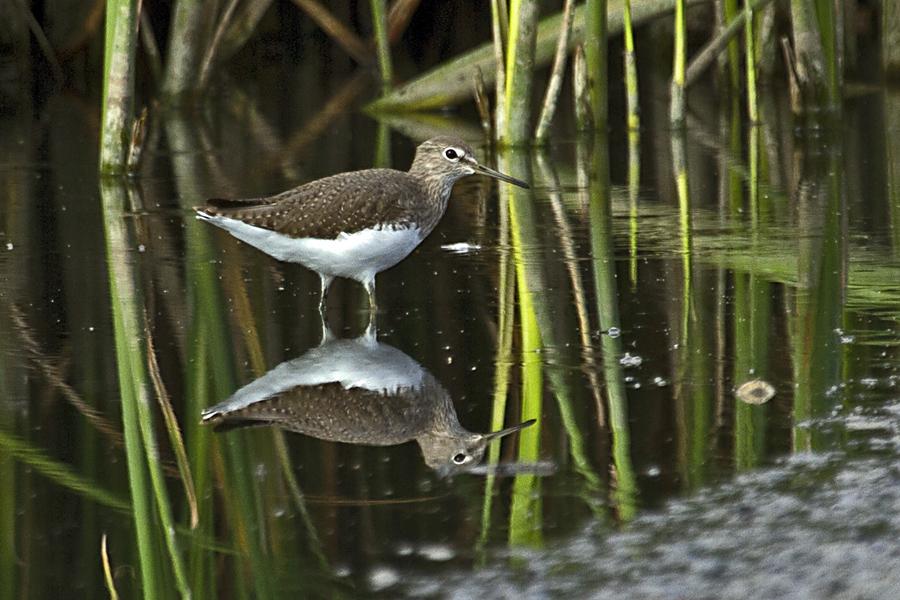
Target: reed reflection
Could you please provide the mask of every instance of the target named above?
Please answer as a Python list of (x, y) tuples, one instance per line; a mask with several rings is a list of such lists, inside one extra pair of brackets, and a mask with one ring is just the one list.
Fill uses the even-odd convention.
[(460, 425), (449, 393), (426, 369), (410, 357), (394, 347), (378, 342), (374, 327), (369, 327), (362, 336), (352, 339), (338, 339), (326, 326), (321, 344), (298, 358), (282, 363), (263, 376), (240, 389), (228, 399), (203, 411), (202, 422), (216, 425), (215, 432), (221, 432), (243, 427), (274, 426), (329, 441), (374, 446), (398, 445), (415, 439), (421, 448), (426, 464), (443, 477), (470, 470), (480, 462), (490, 442), (534, 424), (532, 420), (495, 432), (483, 434), (469, 431)]

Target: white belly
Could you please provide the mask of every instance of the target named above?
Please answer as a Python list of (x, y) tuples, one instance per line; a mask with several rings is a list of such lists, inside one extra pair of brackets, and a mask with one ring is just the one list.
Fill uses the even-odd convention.
[(393, 266), (409, 255), (422, 240), (419, 229), (415, 227), (405, 228), (381, 228), (364, 230), (351, 234), (340, 234), (336, 239), (330, 240), (311, 238), (292, 238), (283, 234), (253, 226), (234, 219), (200, 213), (199, 218), (209, 221), (226, 230), (239, 239), (282, 261), (299, 263), (320, 274), (354, 279), (364, 284), (372, 281), (377, 273)]

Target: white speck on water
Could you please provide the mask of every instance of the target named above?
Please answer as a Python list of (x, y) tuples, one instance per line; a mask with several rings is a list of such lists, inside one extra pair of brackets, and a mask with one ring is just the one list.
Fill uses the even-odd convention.
[(630, 353), (626, 352), (624, 356), (618, 361), (624, 366), (629, 367), (633, 367), (640, 366), (643, 361), (642, 357), (635, 355), (631, 355)]
[(481, 249), (481, 245), (464, 242), (457, 242), (459, 243), (446, 244), (441, 246), (441, 249), (457, 254), (464, 254), (477, 251)]
[(372, 568), (368, 576), (368, 580), (371, 590), (377, 592), (382, 591), (398, 583), (400, 579), (400, 577), (396, 570), (387, 566), (381, 565)]
[(138, 247), (138, 251), (142, 253), (145, 252), (146, 248), (145, 245), (141, 244)]
[(349, 566), (345, 564), (337, 565), (333, 568), (334, 575), (339, 578), (348, 577), (352, 572)]
[(432, 543), (434, 544), (423, 544), (419, 549), (419, 555), (428, 560), (435, 562), (445, 562), (455, 558), (456, 554), (452, 547), (442, 544)]
[(12, 242), (8, 242), (6, 245), (7, 250), (13, 250), (14, 246)]

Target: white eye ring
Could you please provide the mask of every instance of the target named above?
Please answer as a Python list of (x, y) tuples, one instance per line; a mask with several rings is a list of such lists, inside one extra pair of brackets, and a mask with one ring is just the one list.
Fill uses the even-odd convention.
[(443, 154), (445, 158), (453, 162), (457, 162), (463, 155), (464, 157), (464, 152), (452, 147), (448, 147), (450, 148), (446, 148)]
[(462, 453), (457, 453), (453, 458), (453, 462), (459, 465), (465, 463), (469, 457), (466, 454)]

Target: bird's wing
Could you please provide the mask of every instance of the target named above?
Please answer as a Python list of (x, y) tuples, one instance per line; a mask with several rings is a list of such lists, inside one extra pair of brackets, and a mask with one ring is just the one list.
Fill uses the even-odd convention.
[(334, 239), (341, 233), (353, 233), (382, 223), (404, 224), (405, 208), (426, 192), (416, 179), (403, 172), (389, 169), (371, 169), (363, 171), (344, 173), (314, 181), (272, 197), (244, 200), (209, 200), (208, 205), (196, 209), (209, 214), (223, 216), (295, 237), (314, 237), (322, 239)]

